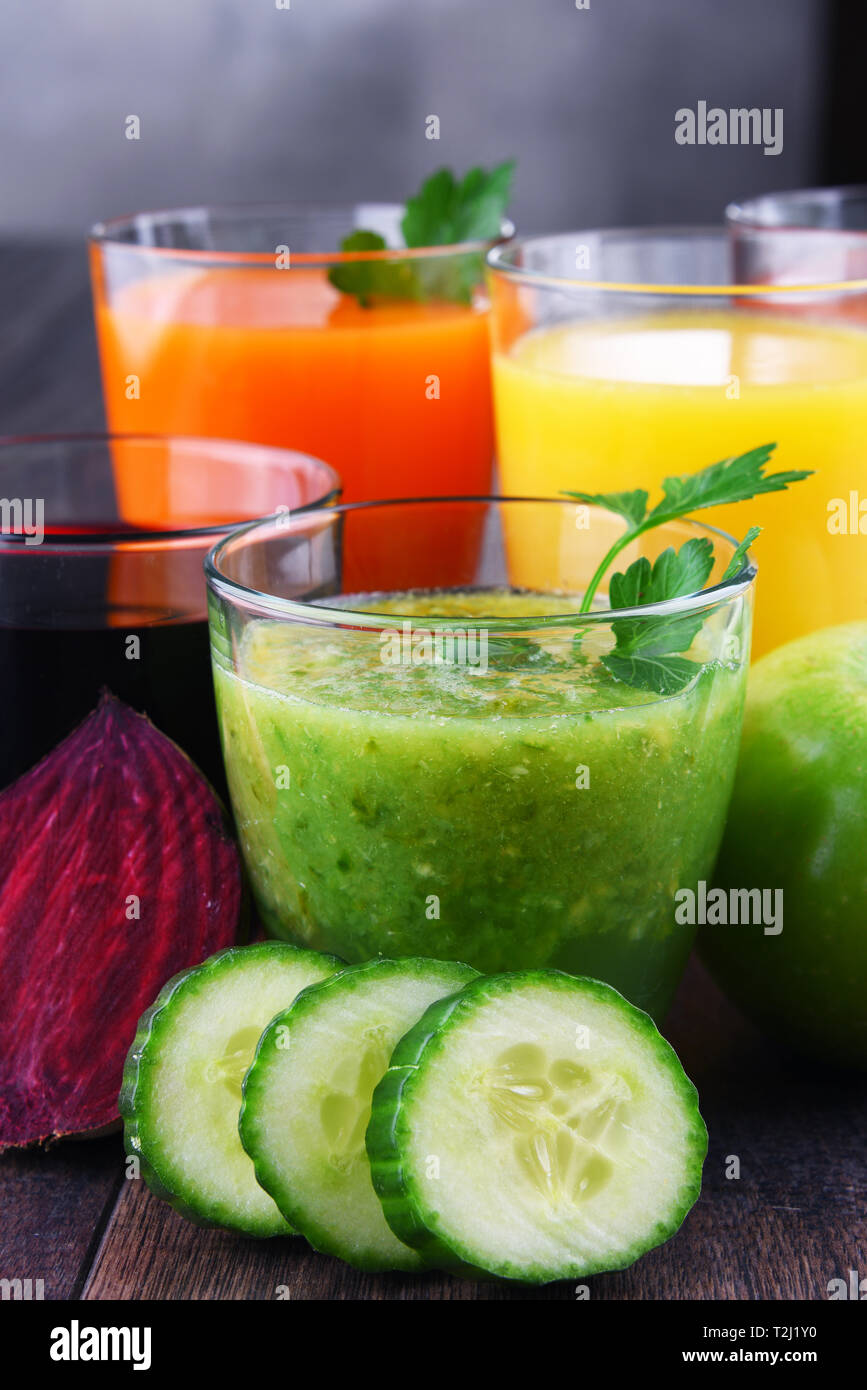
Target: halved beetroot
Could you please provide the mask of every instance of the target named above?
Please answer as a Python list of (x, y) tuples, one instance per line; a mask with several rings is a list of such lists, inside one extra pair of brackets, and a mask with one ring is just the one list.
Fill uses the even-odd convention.
[(181, 751), (145, 718), (108, 695), (84, 723), (39, 764), (0, 795), (0, 1149), (102, 1128), (115, 1120), (124, 1061), (141, 1014), (169, 977), (235, 941), (242, 899), (240, 862), (219, 804), (206, 779)]

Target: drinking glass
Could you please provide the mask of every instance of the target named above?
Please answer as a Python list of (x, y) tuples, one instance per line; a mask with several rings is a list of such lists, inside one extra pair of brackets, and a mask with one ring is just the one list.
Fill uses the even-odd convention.
[(299, 508), (336, 499), (340, 483), (333, 471), (316, 459), (286, 451), (224, 441), (75, 435), (0, 439), (0, 652), (5, 694), (0, 753), (0, 787), (7, 784), (46, 754), (94, 708), (104, 687), (148, 716), (183, 748), (219, 787), (222, 776), (209, 663), (203, 557), (231, 525), (268, 512), (284, 520)]
[[(491, 241), (408, 249), (402, 244), (400, 205), (302, 206), (276, 205), (182, 209), (140, 214), (95, 226), (90, 245), (93, 292), (108, 421), (113, 430), (245, 439), (309, 452), (328, 461), (342, 477), (346, 500), (487, 491), (492, 477), (493, 437), (484, 259)], [(363, 228), (384, 236), (394, 250), (340, 251), (343, 238)]]
[[(484, 971), (552, 966), (605, 979), (659, 1018), (664, 1013), (689, 953), (694, 927), (678, 921), (676, 893), (696, 890), (712, 869), (725, 818), (737, 756), (749, 647), (754, 566), (749, 556), (732, 579), (721, 578), (735, 546), (731, 538), (695, 523), (673, 523), (631, 544), (624, 563), (700, 535), (712, 539), (716, 559), (708, 590), (668, 603), (612, 612), (599, 605), (580, 612), (592, 575), (623, 526), (612, 512), (555, 499), (451, 498), (348, 505), (253, 523), (219, 542), (206, 560), (213, 668), (224, 757), (236, 825), (261, 918), (269, 932), (358, 962), (380, 954), (464, 960)], [(666, 694), (629, 674), (613, 647), (676, 612), (698, 619), (680, 684)], [(387, 557), (372, 541), (385, 527), (396, 537)], [(443, 581), (428, 584), (430, 554), (440, 555)], [(521, 584), (514, 583), (513, 552), (520, 556)]]
[[(854, 185), (776, 193), (730, 204), (726, 209), (726, 221), (732, 245), (734, 272), (739, 282), (776, 285), (843, 282), (867, 278), (867, 185)], [(867, 319), (867, 294), (850, 296), (846, 307), (853, 316)]]
[(777, 285), (735, 283), (730, 239), (723, 229), (592, 230), (516, 241), (489, 253), (498, 455), (504, 493), (557, 495), (564, 488), (598, 492), (645, 488), (655, 497), (665, 476), (684, 474), (762, 444), (777, 442), (769, 471), (811, 469), (812, 476), (789, 489), (702, 514), (741, 537), (752, 523), (764, 528), (757, 545), (763, 570), (754, 637), (758, 654), (815, 628), (865, 617), (862, 540), (858, 520), (867, 456), (867, 320), (860, 319), (867, 279)]

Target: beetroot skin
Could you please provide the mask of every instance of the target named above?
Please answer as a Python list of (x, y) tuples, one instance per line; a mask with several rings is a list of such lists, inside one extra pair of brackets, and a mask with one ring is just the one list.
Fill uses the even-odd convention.
[(115, 1120), (124, 1061), (141, 1014), (168, 978), (235, 941), (243, 896), (240, 863), (219, 804), (206, 780), (188, 758), (144, 717), (108, 695), (86, 721), (39, 764), (0, 795), (0, 1149), (100, 1129)]

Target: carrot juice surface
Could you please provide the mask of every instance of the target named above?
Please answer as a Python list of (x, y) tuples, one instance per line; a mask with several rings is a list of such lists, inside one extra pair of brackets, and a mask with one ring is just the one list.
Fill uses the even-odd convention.
[(251, 266), (173, 267), (119, 287), (108, 300), (100, 273), (95, 274), (96, 313), (108, 423), (114, 432), (163, 433), (249, 440), (308, 452), (329, 462), (343, 479), (345, 501), (414, 495), (487, 492), (490, 486), (493, 446), (487, 315), (483, 305), (385, 300), (369, 308), (330, 285), (325, 269)]

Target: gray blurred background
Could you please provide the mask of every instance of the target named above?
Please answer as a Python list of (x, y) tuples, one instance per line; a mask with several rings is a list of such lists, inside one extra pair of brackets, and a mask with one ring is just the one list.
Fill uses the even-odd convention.
[[(401, 200), (433, 167), (518, 158), (514, 216), (522, 231), (562, 230), (574, 226), (717, 220), (730, 197), (818, 182), (828, 173), (831, 24), (837, 8), (830, 0), (594, 0), (583, 10), (572, 0), (58, 0), (0, 0), (0, 234), (80, 235), (94, 220), (140, 209), (203, 202), (255, 200)], [(784, 151), (772, 158), (759, 147), (685, 147), (674, 142), (675, 110), (702, 101), (721, 106), (783, 107)], [(124, 122), (130, 114), (140, 117), (141, 139), (125, 139)], [(425, 117), (440, 117), (441, 140), (425, 139)]]

